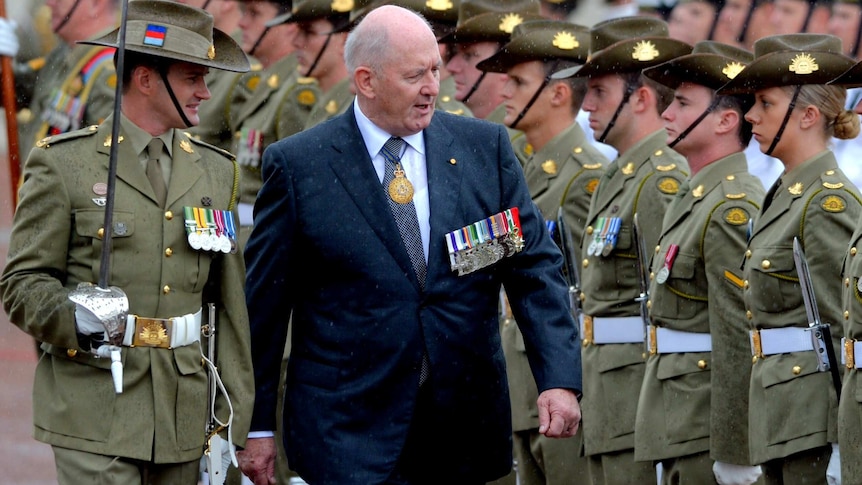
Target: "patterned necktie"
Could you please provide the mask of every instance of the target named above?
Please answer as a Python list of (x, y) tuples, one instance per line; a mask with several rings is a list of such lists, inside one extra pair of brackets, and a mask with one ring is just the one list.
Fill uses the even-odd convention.
[(161, 207), (165, 207), (166, 199), (167, 189), (160, 163), (160, 158), (164, 144), (160, 138), (153, 138), (147, 146), (148, 158), (146, 169), (146, 175), (154, 190), (157, 199)]
[[(409, 256), (421, 288), (424, 288), (427, 269), (424, 254), (416, 210), (412, 198), (406, 203), (397, 203), (390, 195), (388, 199), (391, 212), (398, 226), (401, 237)], [(396, 137), (391, 137), (384, 145), (380, 152), (385, 160), (383, 187), (388, 193), (390, 184), (396, 177), (395, 170), (401, 170), (400, 155), (405, 144), (403, 139)], [(427, 350), (423, 351), (420, 370), (419, 385), (424, 385), (428, 378), (430, 365)]]
[[(401, 237), (410, 259), (417, 278), (422, 288), (424, 287), (426, 272), (426, 264), (415, 206), (412, 199), (405, 203), (398, 203), (389, 196), (389, 207), (398, 226)], [(404, 139), (392, 137), (383, 146), (381, 153), (386, 161), (383, 187), (388, 190), (389, 185), (396, 177), (396, 169), (400, 169), (400, 154), (405, 144)]]

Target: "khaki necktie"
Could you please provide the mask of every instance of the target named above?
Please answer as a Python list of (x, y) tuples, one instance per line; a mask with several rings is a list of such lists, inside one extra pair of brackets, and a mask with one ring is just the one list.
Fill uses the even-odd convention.
[(162, 153), (164, 144), (160, 138), (153, 138), (147, 146), (148, 158), (146, 169), (146, 175), (154, 190), (157, 199), (161, 207), (164, 207), (166, 202), (167, 189), (160, 163), (160, 157)]

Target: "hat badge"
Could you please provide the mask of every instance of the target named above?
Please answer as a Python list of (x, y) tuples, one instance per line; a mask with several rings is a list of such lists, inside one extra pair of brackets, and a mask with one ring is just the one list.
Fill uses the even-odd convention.
[(499, 25), (499, 30), (506, 33), (511, 34), (516, 26), (523, 22), (523, 18), (519, 15), (515, 13), (509, 13), (504, 16)]
[(216, 56), (215, 47), (214, 45), (210, 45), (210, 46), (207, 53), (207, 57), (211, 60), (213, 60), (215, 57)]
[(728, 78), (732, 80), (746, 67), (744, 65), (735, 61), (733, 61), (728, 63), (722, 70), (722, 73)]
[(819, 67), (814, 57), (806, 53), (802, 53), (795, 56), (788, 68), (791, 71), (799, 75), (805, 75), (810, 74), (819, 69)]
[(332, 0), (331, 7), (332, 11), (342, 13), (346, 13), (352, 10), (354, 6), (353, 0)]
[(574, 35), (567, 32), (561, 32), (556, 33), (552, 42), (552, 45), (562, 50), (572, 50), (579, 47), (579, 43)]
[(429, 9), (437, 11), (446, 11), (454, 8), (454, 4), (448, 0), (427, 0), (425, 4)]
[(651, 61), (658, 57), (660, 54), (655, 45), (650, 41), (643, 40), (637, 43), (633, 49), (632, 56), (633, 59), (643, 62)]

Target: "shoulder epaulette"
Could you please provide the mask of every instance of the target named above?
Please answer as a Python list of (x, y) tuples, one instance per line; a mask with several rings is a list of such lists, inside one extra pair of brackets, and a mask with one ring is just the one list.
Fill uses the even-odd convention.
[(64, 133), (43, 138), (36, 143), (34, 147), (45, 149), (62, 142), (93, 135), (98, 131), (98, 125), (91, 125), (91, 126), (77, 130)]
[(744, 199), (747, 195), (737, 178), (734, 174), (727, 174), (722, 180), (721, 184), (723, 192), (726, 198), (732, 200)]
[(255, 72), (263, 70), (263, 65), (259, 62), (254, 62), (250, 64), (250, 72)]
[(839, 189), (845, 186), (844, 182), (840, 176), (840, 173), (835, 170), (828, 170), (821, 175), (821, 182), (823, 187), (827, 189)]
[(218, 153), (231, 160), (235, 160), (235, 155), (228, 151), (221, 148), (198, 139), (189, 133), (184, 132), (188, 139), (190, 141), (196, 145), (203, 147), (208, 148)]
[(304, 76), (299, 76), (296, 81), (298, 85), (299, 84), (305, 85), (310, 84), (316, 83), (316, 78), (312, 77)]

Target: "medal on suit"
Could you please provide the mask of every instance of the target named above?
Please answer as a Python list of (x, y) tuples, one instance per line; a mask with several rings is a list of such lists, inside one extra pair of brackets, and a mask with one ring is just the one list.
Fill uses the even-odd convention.
[(412, 201), (414, 191), (412, 183), (406, 178), (404, 170), (401, 167), (400, 163), (395, 165), (394, 174), (394, 179), (389, 183), (388, 192), (391, 199), (395, 202), (401, 204), (406, 204)]
[(665, 259), (664, 265), (659, 271), (656, 276), (656, 282), (659, 284), (664, 284), (668, 278), (676, 256), (679, 250), (679, 246), (676, 244), (671, 244), (668, 248)]

